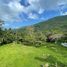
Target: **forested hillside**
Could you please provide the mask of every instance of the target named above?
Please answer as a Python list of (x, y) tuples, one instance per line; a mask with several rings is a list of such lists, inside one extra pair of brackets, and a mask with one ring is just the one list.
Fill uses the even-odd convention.
[[(37, 24), (30, 26), (22, 28), (16, 29), (14, 29), (14, 30), (10, 28), (11, 29), (3, 29), (2, 31), (2, 26), (1, 24), (0, 32), (1, 36), (0, 34), (0, 44), (4, 44), (11, 43), (15, 41), (24, 43), (26, 45), (30, 45), (30, 44), (34, 46), (39, 46), (43, 44), (45, 43), (43, 42), (57, 42), (58, 44), (58, 41), (63, 42), (67, 42), (67, 16), (59, 16), (61, 17), (56, 17), (44, 22), (41, 22)], [(1, 22), (2, 24), (2, 21)]]
[(57, 16), (59, 17), (55, 17), (46, 21), (44, 21), (38, 24), (34, 25), (34, 26), (42, 31), (47, 30), (53, 30), (54, 29), (62, 31), (66, 31), (67, 33), (67, 16)]
[(0, 21), (0, 25), (1, 23), (0, 28), (0, 67), (67, 67), (67, 16), (64, 16), (60, 17), (56, 17), (44, 22), (41, 22), (37, 24), (30, 26), (22, 28), (16, 29), (10, 29), (12, 28), (7, 29), (3, 28), (3, 21)]

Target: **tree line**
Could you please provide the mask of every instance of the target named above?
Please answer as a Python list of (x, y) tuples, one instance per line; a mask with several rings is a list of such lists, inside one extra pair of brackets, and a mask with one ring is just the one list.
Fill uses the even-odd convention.
[[(13, 42), (22, 43), (25, 45), (34, 46), (38, 47), (39, 46), (44, 45), (44, 42), (52, 42), (52, 43), (60, 41), (61, 42), (67, 42), (67, 34), (66, 33), (62, 35), (55, 34), (57, 33), (55, 32), (54, 34), (54, 31), (50, 32), (51, 31), (45, 32), (41, 32), (43, 31), (38, 30), (34, 27), (29, 26), (31, 27), (27, 27), (25, 28), (20, 30), (19, 28), (19, 30), (15, 29), (10, 29), (12, 28), (7, 29), (3, 29), (2, 27), (3, 21), (0, 21), (1, 25), (0, 26), (0, 45), (3, 45), (8, 44)], [(60, 36), (60, 37), (59, 38), (59, 36)]]

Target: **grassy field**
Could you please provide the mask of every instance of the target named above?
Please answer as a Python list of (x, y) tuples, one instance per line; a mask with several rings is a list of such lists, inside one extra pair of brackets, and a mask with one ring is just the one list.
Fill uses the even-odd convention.
[(52, 44), (44, 44), (46, 45), (38, 48), (30, 46), (25, 46), (21, 44), (12, 43), (7, 45), (1, 46), (0, 47), (0, 67), (41, 67), (42, 64), (44, 67), (50, 66), (48, 67), (57, 67), (55, 66), (60, 67), (67, 67), (66, 63), (67, 65), (67, 48), (64, 48), (64, 47)]

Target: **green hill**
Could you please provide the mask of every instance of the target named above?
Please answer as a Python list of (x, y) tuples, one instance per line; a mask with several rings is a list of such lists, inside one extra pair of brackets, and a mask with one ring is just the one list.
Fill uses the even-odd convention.
[(45, 32), (45, 31), (49, 31), (53, 30), (53, 31), (57, 30), (58, 33), (58, 31), (63, 32), (67, 32), (67, 16), (59, 16), (52, 18), (46, 21), (41, 22), (31, 26), (29, 26), (22, 28), (21, 28), (17, 30), (21, 32), (26, 30), (26, 28), (30, 28), (28, 27), (33, 28), (37, 31), (37, 30)]
[[(64, 35), (60, 35), (67, 31), (66, 28), (67, 30), (67, 16), (60, 16), (62, 17), (57, 17), (50, 19), (50, 20), (39, 23), (32, 26), (24, 27), (25, 28), (16, 29), (13, 31), (12, 29), (8, 29), (7, 31), (7, 29), (0, 31), (1, 32), (0, 36), (1, 34), (0, 39), (0, 67), (67, 67), (67, 47), (62, 46), (61, 44), (64, 44), (62, 45), (66, 44), (67, 40), (67, 34), (64, 34), (66, 35), (62, 38), (60, 38)], [(45, 35), (45, 33), (42, 32), (46, 32), (46, 34), (49, 33), (51, 31), (52, 34)]]
[(67, 16), (57, 16), (59, 17), (55, 17), (46, 21), (44, 21), (34, 25), (37, 29), (44, 31), (44, 30), (48, 30), (57, 29), (63, 31), (67, 31)]

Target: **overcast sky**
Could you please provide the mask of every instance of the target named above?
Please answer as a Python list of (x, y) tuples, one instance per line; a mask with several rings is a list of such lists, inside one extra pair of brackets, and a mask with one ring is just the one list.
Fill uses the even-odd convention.
[(67, 15), (67, 0), (0, 0), (0, 19), (4, 20), (5, 22), (5, 27), (10, 28), (8, 27), (16, 28), (24, 26), (31, 25), (44, 20), (50, 19), (52, 17), (56, 16)]

